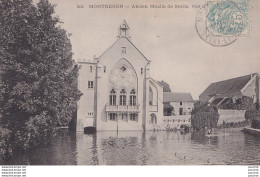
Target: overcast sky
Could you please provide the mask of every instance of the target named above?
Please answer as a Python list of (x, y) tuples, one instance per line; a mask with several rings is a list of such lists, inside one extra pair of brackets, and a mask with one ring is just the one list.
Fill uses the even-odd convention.
[[(57, 4), (56, 13), (64, 23), (63, 26), (68, 33), (72, 33), (71, 40), (74, 54), (74, 58), (88, 59), (92, 59), (94, 55), (98, 56), (101, 54), (117, 40), (118, 27), (125, 18), (130, 28), (130, 33), (132, 41), (141, 52), (151, 61), (151, 76), (156, 80), (164, 80), (170, 84), (172, 91), (177, 92), (190, 92), (194, 99), (198, 99), (199, 94), (212, 82), (223, 80), (256, 72), (260, 73), (260, 16), (256, 10), (260, 8), (260, 0), (252, 0), (251, 17), (251, 37), (239, 37), (233, 44), (223, 47), (213, 47), (200, 39), (195, 29), (195, 20), (198, 10), (191, 7), (191, 5), (198, 4), (203, 5), (206, 1), (196, 0), (177, 1), (173, 0), (137, 0), (50, 0), (51, 3)], [(155, 4), (176, 5), (187, 4), (191, 8), (156, 9), (134, 9), (130, 7), (134, 4)], [(103, 9), (97, 8), (91, 9), (87, 7), (91, 4), (120, 4), (129, 5), (129, 8), (119, 9)], [(85, 8), (81, 9), (77, 8), (77, 5), (84, 5)]]

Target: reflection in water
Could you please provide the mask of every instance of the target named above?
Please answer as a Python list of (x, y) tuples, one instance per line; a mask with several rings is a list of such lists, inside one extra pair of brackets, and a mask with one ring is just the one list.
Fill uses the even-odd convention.
[(26, 153), (16, 153), (9, 162), (0, 161), (0, 164), (13, 165), (13, 164), (44, 165), (183, 165), (218, 164), (238, 164), (247, 165), (251, 164), (260, 165), (260, 138), (245, 134), (238, 129), (227, 129), (225, 133), (223, 130), (218, 130), (214, 136), (206, 136), (204, 131), (200, 131), (188, 133), (172, 132), (144, 132), (140, 131), (134, 132), (99, 132), (95, 134), (88, 135), (81, 133), (76, 133), (65, 131), (58, 132), (58, 136), (50, 146), (32, 150)]

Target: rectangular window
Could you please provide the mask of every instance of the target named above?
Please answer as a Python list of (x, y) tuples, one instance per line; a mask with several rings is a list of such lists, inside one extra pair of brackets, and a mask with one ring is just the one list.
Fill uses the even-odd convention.
[(179, 115), (183, 115), (183, 108), (179, 108)]
[(130, 121), (137, 121), (137, 114), (130, 114)]
[(104, 73), (106, 73), (106, 66), (103, 67)]
[(126, 47), (122, 47), (121, 53), (122, 52), (124, 54), (126, 54)]
[(91, 67), (90, 65), (90, 71), (92, 74), (93, 69), (92, 65)]
[(109, 119), (112, 121), (116, 121), (116, 113), (110, 113), (109, 115)]
[(143, 74), (143, 68), (141, 68), (141, 74)]
[(88, 81), (88, 88), (93, 88), (94, 86), (94, 81)]
[(182, 105), (182, 102), (180, 102), (180, 105)]

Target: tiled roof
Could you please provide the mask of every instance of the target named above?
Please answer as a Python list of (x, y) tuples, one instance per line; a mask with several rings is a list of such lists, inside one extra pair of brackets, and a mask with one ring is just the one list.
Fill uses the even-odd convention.
[(185, 93), (169, 92), (164, 92), (163, 95), (163, 100), (164, 104), (166, 102), (193, 102), (193, 99), (190, 93)]
[(247, 76), (243, 76), (235, 78), (222, 81), (218, 82), (212, 83), (202, 92), (201, 96), (206, 95), (214, 95), (218, 94), (231, 93), (238, 92), (250, 81), (251, 77), (251, 75), (245, 75)]

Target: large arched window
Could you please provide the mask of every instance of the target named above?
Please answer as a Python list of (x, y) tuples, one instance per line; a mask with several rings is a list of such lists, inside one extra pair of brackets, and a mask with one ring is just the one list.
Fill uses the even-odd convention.
[(110, 96), (109, 101), (110, 105), (116, 105), (116, 93), (114, 89), (113, 88), (110, 92)]
[(126, 93), (125, 89), (122, 89), (120, 93), (120, 105), (126, 105)]
[(130, 105), (136, 105), (136, 93), (134, 89), (132, 89), (132, 91), (130, 93)]

